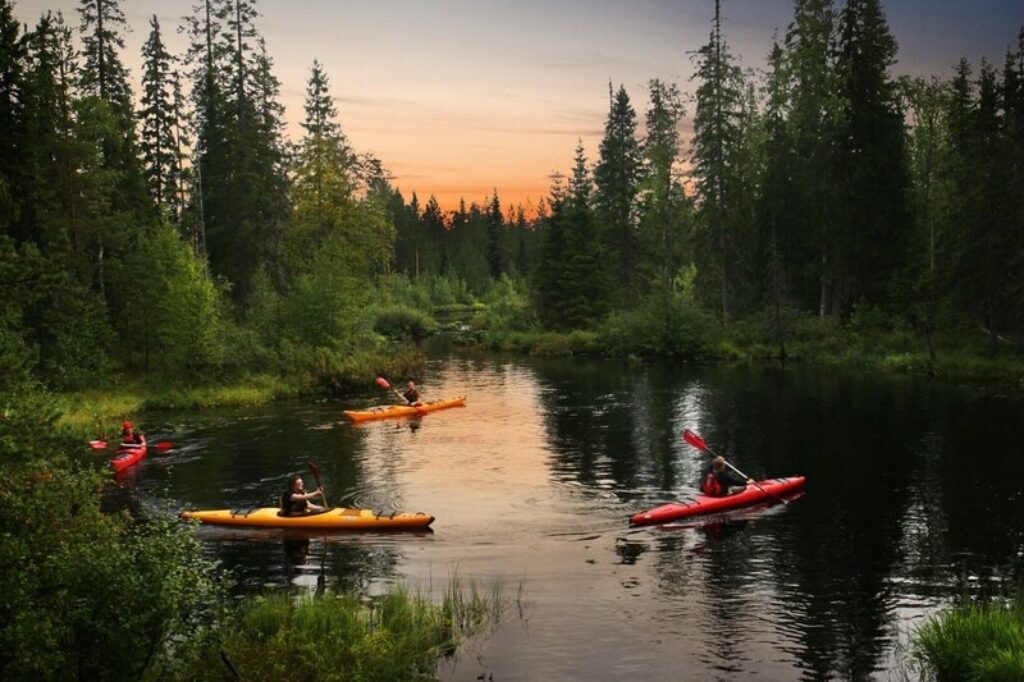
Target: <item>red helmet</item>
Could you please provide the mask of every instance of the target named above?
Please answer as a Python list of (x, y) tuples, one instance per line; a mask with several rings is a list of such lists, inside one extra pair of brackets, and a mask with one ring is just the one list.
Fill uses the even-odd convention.
[(126, 421), (123, 422), (122, 427), (123, 430), (128, 430), (133, 429), (133, 427), (132, 422), (126, 420)]

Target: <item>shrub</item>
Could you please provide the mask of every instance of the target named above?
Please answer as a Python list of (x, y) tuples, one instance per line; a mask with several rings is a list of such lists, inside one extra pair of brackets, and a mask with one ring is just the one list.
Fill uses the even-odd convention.
[(373, 328), (378, 333), (393, 339), (421, 340), (434, 330), (435, 323), (429, 316), (418, 310), (403, 306), (395, 306), (379, 311), (376, 316)]

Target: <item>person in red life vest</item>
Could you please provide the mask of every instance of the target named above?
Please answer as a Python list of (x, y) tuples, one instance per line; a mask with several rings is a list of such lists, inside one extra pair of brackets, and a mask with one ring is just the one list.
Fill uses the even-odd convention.
[(323, 496), (323, 491), (319, 488), (312, 492), (306, 493), (304, 487), (304, 482), (301, 475), (295, 475), (289, 479), (288, 488), (281, 497), (281, 511), (283, 516), (300, 515), (315, 512), (323, 511), (326, 508), (308, 501), (318, 496)]
[(132, 422), (125, 420), (122, 425), (121, 443), (122, 447), (138, 447), (144, 444), (145, 440), (143, 435), (134, 431)]
[(734, 494), (742, 491), (746, 486), (749, 480), (744, 478), (727, 467), (725, 460), (721, 457), (715, 457), (707, 467), (702, 471), (699, 484), (700, 492), (706, 495), (717, 497)]

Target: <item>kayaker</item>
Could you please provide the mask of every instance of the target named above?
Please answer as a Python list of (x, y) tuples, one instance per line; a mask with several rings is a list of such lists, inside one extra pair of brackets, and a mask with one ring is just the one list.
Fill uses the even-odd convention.
[(404, 399), (405, 399), (408, 405), (416, 407), (422, 405), (419, 392), (413, 380), (410, 379), (407, 383), (407, 387), (405, 391), (399, 395)]
[(135, 432), (131, 421), (125, 420), (122, 425), (121, 443), (122, 447), (137, 447), (143, 444), (144, 440), (143, 435)]
[(295, 475), (289, 481), (287, 490), (281, 497), (281, 510), (284, 515), (299, 515), (314, 512), (323, 511), (324, 507), (308, 501), (318, 496), (323, 496), (323, 491), (319, 488), (309, 493), (305, 492), (303, 479), (301, 475)]
[(745, 489), (749, 481), (726, 467), (725, 459), (719, 456), (714, 458), (708, 466), (701, 472), (699, 487), (702, 494), (717, 497), (738, 493)]

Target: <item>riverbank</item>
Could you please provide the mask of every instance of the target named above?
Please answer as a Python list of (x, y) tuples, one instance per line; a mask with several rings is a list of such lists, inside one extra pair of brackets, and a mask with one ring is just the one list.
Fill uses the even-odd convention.
[[(784, 345), (786, 366), (842, 367), (872, 372), (909, 374), (1024, 393), (1024, 355), (1011, 343), (1002, 339), (994, 349), (982, 330), (961, 330), (961, 334), (934, 339), (934, 357), (930, 356), (924, 341), (908, 327), (882, 319), (853, 319), (847, 322), (805, 316), (793, 320)], [(532, 330), (482, 329), (465, 331), (454, 336), (458, 345), (502, 352), (513, 352), (539, 356), (574, 357), (602, 356), (640, 362), (660, 357), (673, 357), (700, 364), (748, 364), (779, 367), (783, 346), (769, 336), (764, 320), (737, 321), (726, 328), (707, 324), (707, 320), (695, 320), (687, 333), (670, 333), (671, 343), (652, 328), (633, 328), (612, 322), (593, 330), (549, 331)]]

